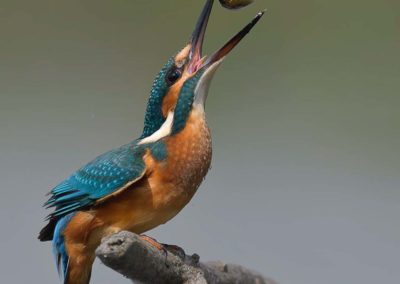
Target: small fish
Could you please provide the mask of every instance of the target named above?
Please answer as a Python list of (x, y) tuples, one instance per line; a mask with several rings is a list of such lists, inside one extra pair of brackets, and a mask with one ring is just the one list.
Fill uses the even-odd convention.
[(228, 9), (239, 9), (244, 7), (252, 3), (255, 0), (219, 0), (222, 6)]

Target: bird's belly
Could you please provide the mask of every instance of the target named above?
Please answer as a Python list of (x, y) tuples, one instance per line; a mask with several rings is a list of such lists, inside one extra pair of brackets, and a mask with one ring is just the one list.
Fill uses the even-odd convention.
[(147, 171), (146, 175), (139, 181), (119, 194), (109, 199), (103, 204), (96, 208), (96, 215), (103, 225), (112, 231), (127, 230), (137, 233), (142, 233), (166, 222), (178, 214), (191, 199), (204, 178), (210, 166), (212, 153), (210, 133), (201, 113), (194, 113), (189, 119), (185, 129), (165, 142), (168, 155), (165, 160), (157, 160), (149, 152), (144, 158)]
[(129, 188), (124, 192), (105, 203), (97, 208), (95, 214), (105, 229), (113, 231), (127, 230), (139, 234), (163, 224), (172, 218), (189, 202), (191, 197), (181, 191), (176, 189), (172, 184), (163, 184), (151, 185), (148, 179), (132, 188)]

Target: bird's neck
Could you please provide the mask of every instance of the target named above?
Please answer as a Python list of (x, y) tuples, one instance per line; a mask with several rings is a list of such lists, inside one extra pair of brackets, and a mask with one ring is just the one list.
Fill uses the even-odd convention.
[(151, 135), (159, 129), (163, 123), (164, 123), (165, 119), (162, 113), (162, 105), (164, 98), (167, 93), (169, 88), (166, 83), (164, 79), (166, 73), (174, 62), (172, 57), (167, 63), (161, 70), (154, 80), (150, 94), (146, 110), (144, 122), (144, 127), (143, 132), (140, 138), (142, 139)]
[[(165, 121), (165, 120), (160, 109), (162, 108), (149, 103), (146, 111), (144, 123), (144, 126), (142, 134), (139, 139), (142, 139), (148, 137), (157, 131), (162, 125)], [(162, 102), (163, 101), (160, 101), (160, 106)]]
[(188, 117), (183, 129), (177, 133), (168, 137), (165, 141), (167, 147), (169, 168), (170, 167), (176, 176), (187, 189), (195, 191), (205, 176), (210, 166), (212, 151), (211, 134), (206, 122), (204, 110), (197, 108), (193, 108)]

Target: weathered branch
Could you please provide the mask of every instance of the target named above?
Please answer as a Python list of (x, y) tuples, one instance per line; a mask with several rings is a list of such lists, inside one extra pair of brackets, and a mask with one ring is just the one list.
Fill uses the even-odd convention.
[(95, 253), (105, 265), (115, 270), (133, 281), (144, 283), (159, 284), (170, 283), (177, 284), (181, 283), (188, 284), (201, 284), (205, 283), (216, 284), (226, 284), (230, 283), (241, 284), (276, 284), (273, 280), (267, 279), (259, 274), (238, 265), (228, 264), (224, 264), (221, 262), (211, 262), (203, 263), (199, 262), (200, 257), (195, 254), (191, 256), (187, 255), (182, 251), (175, 249), (168, 249), (168, 253), (159, 250), (142, 239), (138, 235), (128, 232), (122, 232), (105, 239)]

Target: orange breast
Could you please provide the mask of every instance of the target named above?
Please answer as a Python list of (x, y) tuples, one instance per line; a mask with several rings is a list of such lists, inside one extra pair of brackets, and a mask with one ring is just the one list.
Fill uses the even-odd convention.
[(167, 159), (163, 162), (155, 162), (151, 157), (145, 162), (152, 165), (153, 171), (148, 180), (155, 195), (153, 199), (154, 203), (162, 207), (166, 205), (179, 211), (189, 202), (206, 175), (210, 167), (212, 152), (211, 137), (209, 129), (206, 123), (203, 111), (193, 110), (184, 129), (177, 134), (169, 137), (165, 139), (167, 150)]
[(99, 227), (102, 235), (121, 230), (128, 230), (138, 233), (142, 233), (168, 221), (178, 213), (191, 199), (204, 178), (210, 166), (212, 153), (210, 132), (205, 121), (204, 112), (194, 110), (191, 114), (184, 129), (176, 135), (165, 138), (168, 154), (166, 160), (160, 162), (154, 159), (149, 152), (145, 155), (146, 173), (144, 177), (120, 194), (109, 199), (91, 212), (96, 221), (92, 223)]

